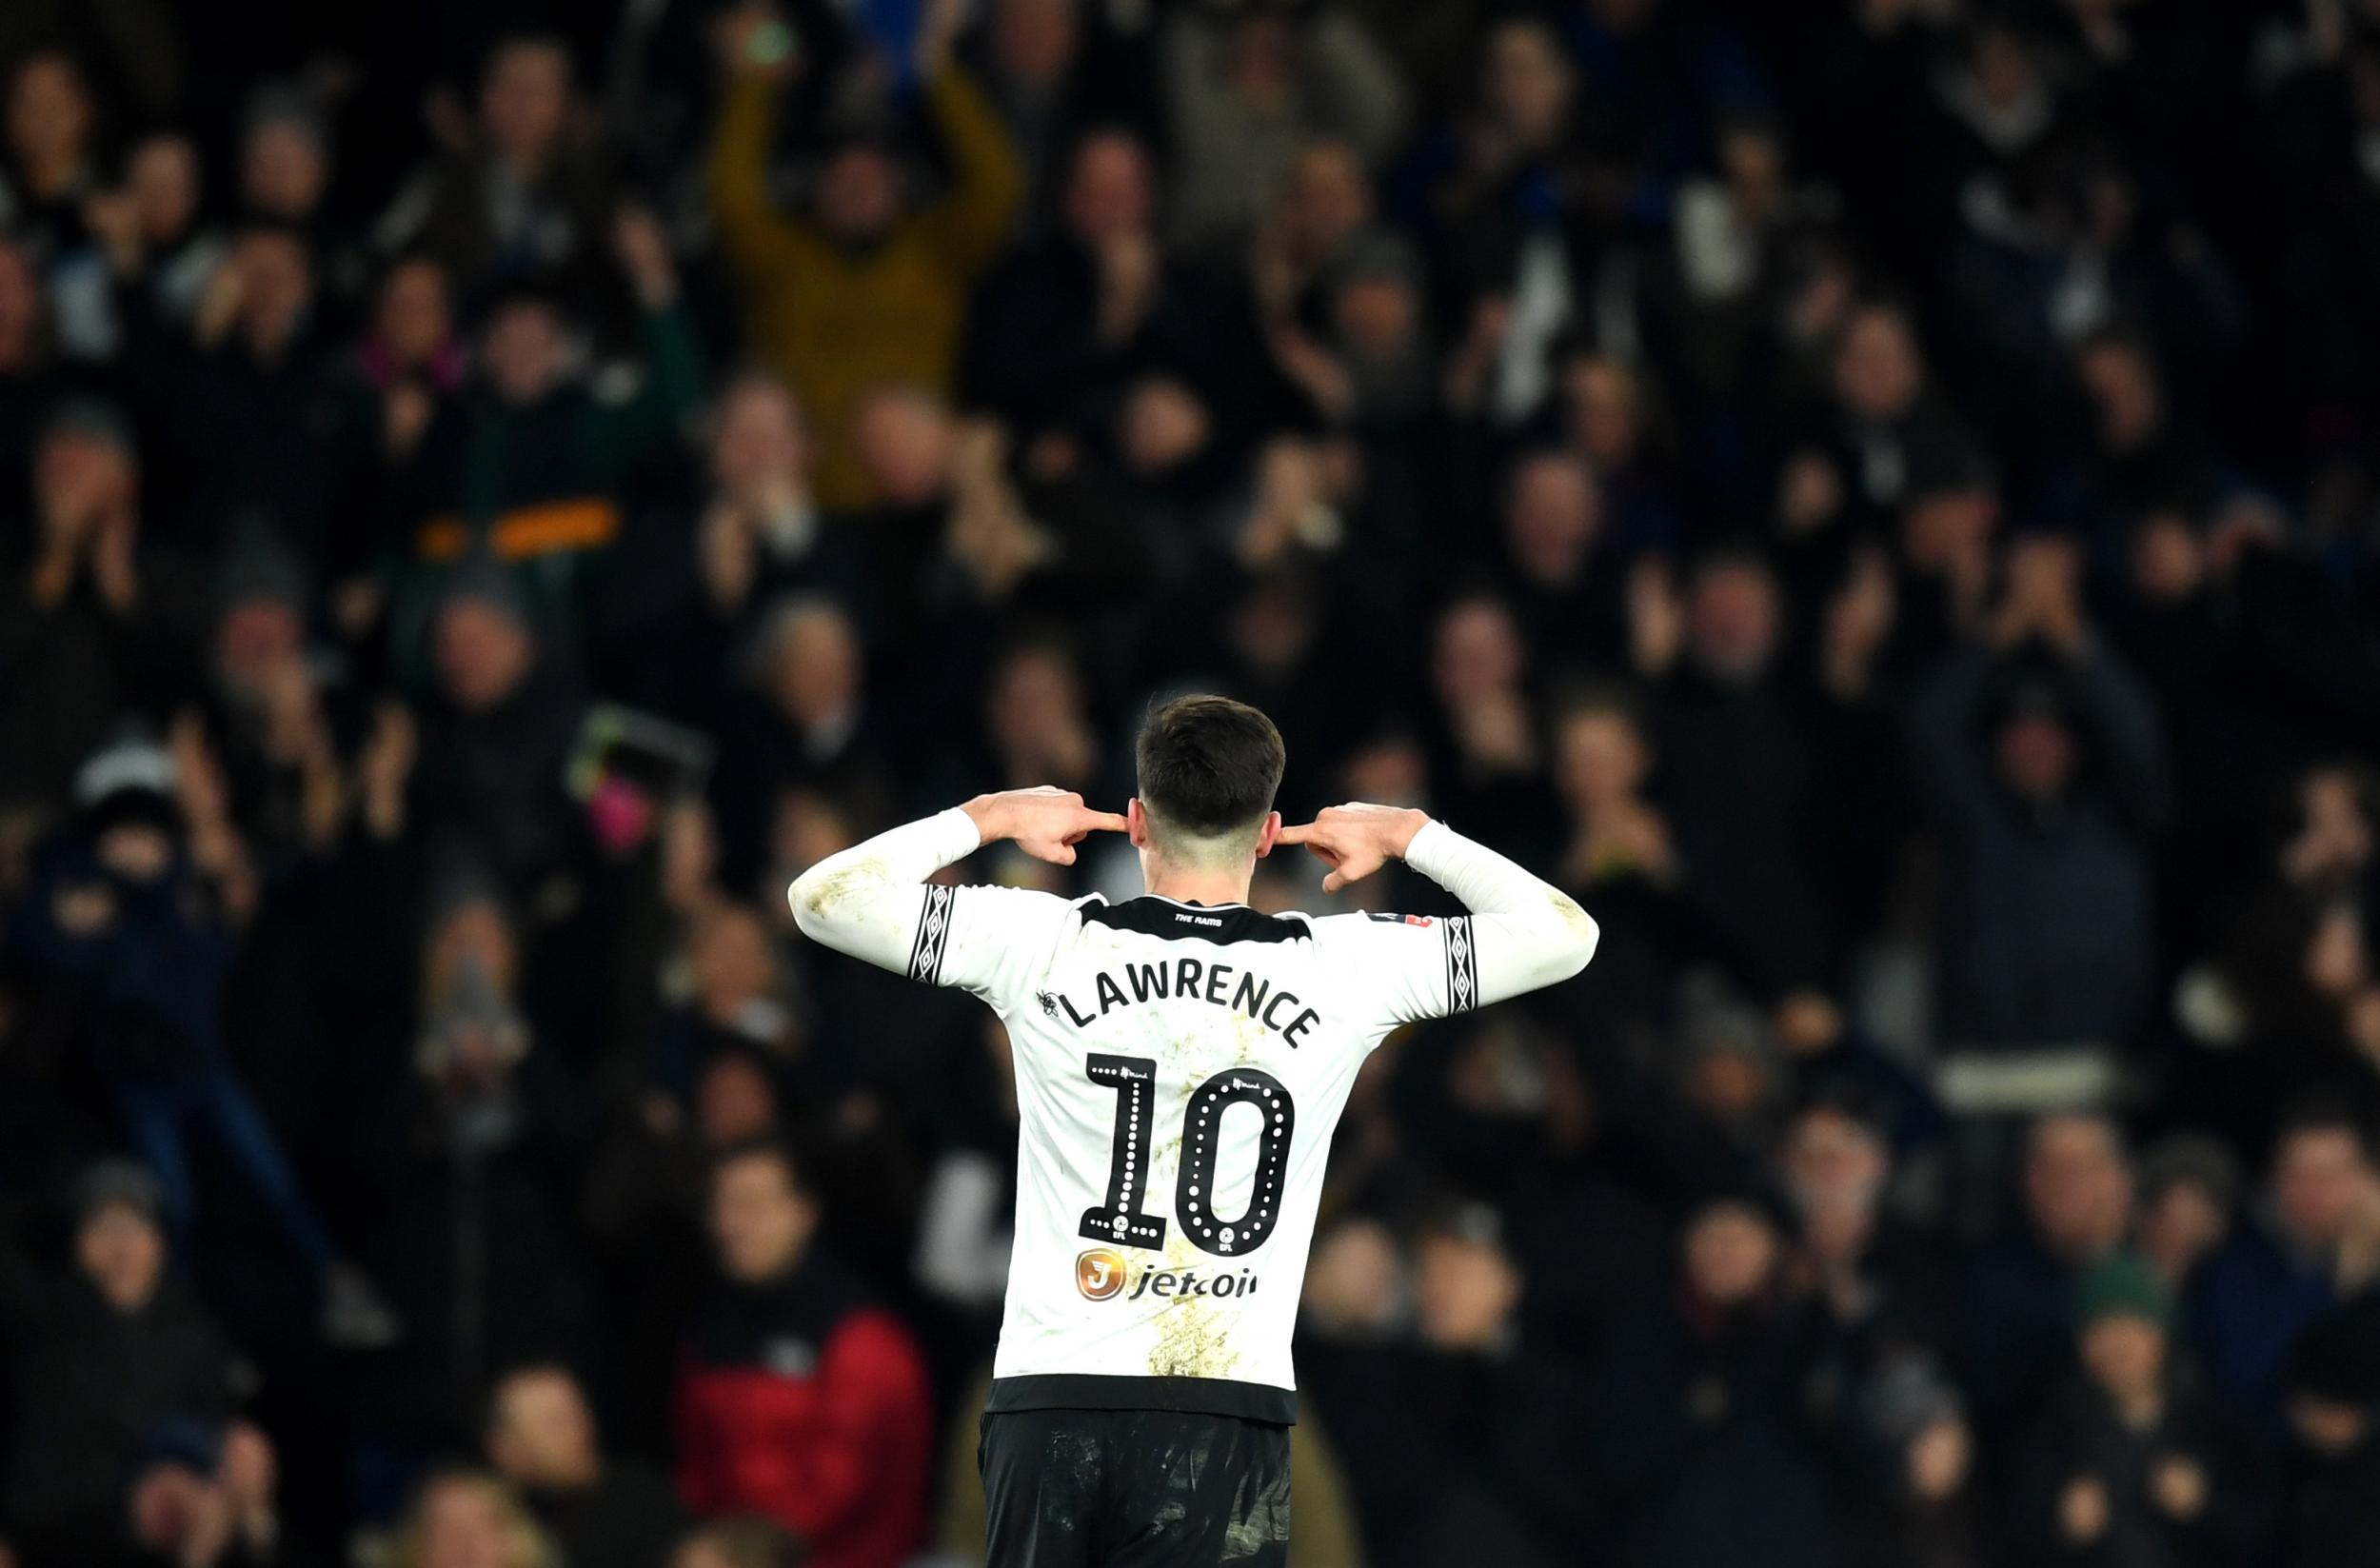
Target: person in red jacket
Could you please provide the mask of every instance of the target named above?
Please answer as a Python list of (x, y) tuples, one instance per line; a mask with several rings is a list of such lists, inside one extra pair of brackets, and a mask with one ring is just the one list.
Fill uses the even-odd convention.
[(676, 1394), (679, 1492), (698, 1513), (750, 1512), (772, 1518), (810, 1544), (810, 1568), (899, 1568), (922, 1540), (933, 1438), (925, 1369), (910, 1335), (843, 1265), (812, 1244), (820, 1211), (789, 1151), (772, 1142), (729, 1149), (713, 1165), (710, 1221), (723, 1277), (699, 1313), (684, 1353)]

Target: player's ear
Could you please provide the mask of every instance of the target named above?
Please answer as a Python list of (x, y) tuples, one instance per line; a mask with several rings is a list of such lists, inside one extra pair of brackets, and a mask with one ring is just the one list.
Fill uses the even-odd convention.
[(1259, 859), (1267, 857), (1277, 842), (1282, 826), (1282, 818), (1277, 810), (1269, 813), (1260, 827), (1255, 850), (1256, 857)]
[(1137, 795), (1128, 802), (1127, 813), (1128, 834), (1131, 843), (1137, 848), (1147, 847), (1149, 836), (1149, 824), (1147, 814)]

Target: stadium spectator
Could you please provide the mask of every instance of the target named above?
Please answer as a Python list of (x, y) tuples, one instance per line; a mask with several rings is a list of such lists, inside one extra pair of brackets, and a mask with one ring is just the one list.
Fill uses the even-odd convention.
[(2071, 1327), (2076, 1283), (2088, 1270), (2123, 1246), (2130, 1232), (2134, 1203), (2133, 1175), (2117, 1128), (2104, 1118), (2077, 1113), (2045, 1117), (2033, 1124), (2026, 1138), (2021, 1165), (2021, 1229), (1986, 1251), (1972, 1267), (1966, 1318), (1972, 1344), (1970, 1379), (1983, 1420), (2024, 1423), (2072, 1362)]
[(124, 1135), (155, 1174), (160, 1210), (186, 1251), (194, 1241), (199, 1199), (191, 1155), (197, 1135), (222, 1145), (307, 1275), (321, 1283), (324, 1331), (349, 1343), (383, 1344), (398, 1331), (368, 1283), (345, 1260), (228, 1056), (220, 1032), (220, 1013), (240, 922), (253, 894), (213, 764), (183, 745), (174, 753), (134, 738), (95, 753), (77, 776), (81, 821), (44, 848), (10, 940), (41, 975), (74, 1002), (93, 1064), (112, 1082)]
[(2313, 1105), (2285, 1122), (2274, 1141), (2265, 1199), (2249, 1211), (2224, 1249), (2208, 1260), (2194, 1281), (2191, 1304), (2205, 1362), (2219, 1387), (2250, 1408), (2270, 1415), (2290, 1344), (2306, 1326), (2329, 1311), (2353, 1283), (2359, 1250), (2351, 1244), (2380, 1224), (2380, 1203), (2365, 1132), (2340, 1110)]
[(918, 208), (905, 197), (899, 169), (880, 131), (850, 130), (819, 173), (815, 212), (798, 219), (775, 209), (767, 194), (770, 142), (782, 83), (801, 59), (783, 50), (760, 10), (733, 11), (720, 38), (727, 98), (710, 158), (709, 195), (724, 247), (750, 300), (754, 341), (765, 365), (803, 390), (821, 438), (819, 492), (825, 506), (863, 506), (882, 493), (861, 467), (854, 427), (862, 401), (874, 387), (906, 385), (940, 393), (952, 385), (966, 292), (996, 253), (1022, 191), (1022, 177), (1002, 126), (964, 69), (950, 58), (958, 8), (935, 0), (918, 31), (916, 65), (956, 167), (955, 187), (940, 202)]
[(166, 1516), (182, 1511), (152, 1494), (214, 1492), (204, 1501), (223, 1507), (227, 1536), (270, 1518), (273, 1459), (268, 1439), (236, 1415), (238, 1372), (233, 1352), (187, 1282), (169, 1271), (161, 1185), (140, 1165), (113, 1160), (91, 1166), (77, 1182), (71, 1271), (62, 1280), (11, 1277), (10, 1479), (6, 1495), (7, 1538), (26, 1560), (121, 1560), (138, 1546), (168, 1547)]
[[(1786, 665), (1782, 602), (1773, 569), (1752, 554), (1730, 551), (1699, 561), (1681, 597), (1656, 574), (1632, 584), (1631, 614), (1636, 661), (1651, 690), (1649, 728), (1664, 770), (1662, 792), (1677, 823), (1677, 855), (1694, 907), (1723, 960), (1746, 985), (1770, 996), (1795, 984), (1831, 984), (1841, 962), (1841, 889), (1825, 865), (1828, 848), (1843, 837), (1837, 812), (1851, 796), (1840, 774), (1858, 716)], [(1763, 780), (1758, 791), (1736, 786), (1745, 772)]]
[(923, 1369), (909, 1335), (839, 1262), (813, 1246), (820, 1206), (782, 1146), (765, 1143), (726, 1150), (713, 1165), (710, 1220), (722, 1278), (694, 1320), (677, 1388), (678, 1483), (681, 1497), (697, 1512), (748, 1511), (764, 1514), (810, 1543), (812, 1561), (849, 1568), (898, 1568), (922, 1537), (931, 1433)]
[(2380, 1508), (2370, 1484), (2376, 1453), (2375, 1409), (2380, 1407), (2380, 1362), (2373, 1352), (2380, 1343), (2380, 1297), (2367, 1293), (2312, 1324), (2294, 1345), (2285, 1378), (2290, 1433), (2281, 1538), (2296, 1559), (2316, 1568), (2338, 1568), (2360, 1559), (2380, 1538)]
[(582, 308), (602, 303), (601, 286), (595, 281), (613, 207), (611, 181), (599, 149), (585, 143), (575, 112), (575, 67), (566, 42), (549, 34), (526, 32), (498, 40), (482, 66), (476, 118), (466, 125), (448, 127), (444, 158), (415, 176), (379, 221), (379, 238), (390, 249), (415, 245), (439, 260), (467, 297), (532, 276), (560, 277)]
[(2104, 1259), (2082, 1277), (2075, 1291), (2080, 1375), (2058, 1394), (2028, 1459), (2028, 1476), (2018, 1492), (2017, 1549), (2045, 1560), (2094, 1552), (2134, 1560), (2182, 1563), (2221, 1559), (2249, 1524), (2251, 1502), (2235, 1469), (2215, 1407), (2172, 1361), (2174, 1309), (2171, 1295), (2150, 1268), (2135, 1256), (2120, 1252)]
[(560, 1559), (557, 1550), (519, 1499), (500, 1479), (481, 1472), (456, 1469), (437, 1475), (425, 1484), (387, 1549), (387, 1559), (398, 1568), (553, 1568)]
[(1174, 144), (1196, 153), (1180, 158), (1174, 172), (1174, 229), (1193, 253), (1219, 254), (1253, 233), (1299, 141), (1315, 136), (1341, 140), (1363, 162), (1376, 164), (1389, 153), (1405, 118), (1405, 89), (1375, 41), (1351, 18), (1327, 5), (1303, 15), (1287, 7), (1237, 13), (1219, 8), (1188, 9), (1167, 21), (1161, 46), (1164, 98)]
[(1694, 1202), (1680, 1229), (1679, 1307), (1642, 1311), (1609, 1342), (1591, 1389), (1597, 1470), (1611, 1488), (1620, 1518), (1615, 1559), (1628, 1564), (1718, 1563), (1756, 1549), (1785, 1562), (1834, 1563), (1843, 1552), (1842, 1525), (1818, 1459), (1804, 1394), (1815, 1350), (1807, 1307), (1785, 1289), (1783, 1238), (1777, 1207), (1767, 1192), (1726, 1190)]
[(492, 1472), (515, 1488), (568, 1562), (591, 1568), (639, 1568), (661, 1561), (684, 1528), (684, 1516), (667, 1483), (655, 1472), (603, 1453), (592, 1415), (576, 1379), (564, 1368), (549, 1365), (521, 1368), (500, 1379), (491, 1399), (486, 1443)]
[(2153, 714), (2125, 669), (2095, 645), (2082, 616), (2079, 554), (2069, 543), (2030, 539), (2012, 555), (2009, 587), (1994, 620), (2002, 659), (1971, 652), (1942, 673), (1923, 700), (1917, 739), (1949, 855), (1937, 1025), (1946, 1043), (1962, 1048), (2124, 1045), (2140, 1026), (2154, 965), (2150, 846), (2163, 823), (2170, 788)]

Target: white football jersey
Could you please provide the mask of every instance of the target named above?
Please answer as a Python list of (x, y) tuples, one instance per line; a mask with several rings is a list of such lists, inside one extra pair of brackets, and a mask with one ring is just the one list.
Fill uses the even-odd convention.
[(973, 823), (955, 811), (872, 841), (806, 873), (792, 897), (810, 934), (881, 963), (893, 958), (882, 938), (861, 940), (859, 923), (907, 918), (907, 970), (914, 979), (971, 990), (1001, 1013), (1011, 1038), (1021, 1131), (1015, 1234), (990, 1408), (1160, 1408), (1293, 1421), (1296, 1408), (1290, 1343), (1333, 1132), (1364, 1059), (1390, 1031), (1410, 1021), (1459, 1012), (1576, 972), (1593, 948), (1594, 923), (1563, 894), (1436, 823), (1417, 836), (1408, 860), (1494, 913), (1451, 917), (1275, 915), (1146, 897), (1115, 903), (990, 886), (912, 885), (896, 906), (851, 911), (853, 871), (891, 866), (886, 841), (913, 831), (939, 865), (976, 848)]

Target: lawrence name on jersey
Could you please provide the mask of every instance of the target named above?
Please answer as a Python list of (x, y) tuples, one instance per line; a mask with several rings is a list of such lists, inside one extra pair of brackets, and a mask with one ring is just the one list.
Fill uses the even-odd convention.
[[(1297, 1418), (1290, 1343), (1333, 1130), (1367, 1054), (1399, 1024), (1485, 1005), (1574, 976), (1593, 955), (1597, 925), (1569, 897), (1501, 856), (1415, 811), (1348, 805), (1289, 829), (1270, 810), (1281, 744), (1262, 714), (1219, 698), (1190, 698), (1159, 708), (1140, 740), (1140, 794), (1126, 816), (1087, 810), (1077, 796), (1047, 789), (987, 797), (876, 837), (813, 866), (790, 889), (797, 923), (815, 941), (920, 981), (971, 990), (1001, 1014), (1012, 1042), (1021, 1131), (1015, 1237), (986, 1428), (994, 1561), (1103, 1561), (1101, 1549), (1016, 1534), (1049, 1499), (1004, 1499), (992, 1444), (1000, 1419), (1020, 1412), (1155, 1413), (1283, 1428)], [(1331, 892), (1398, 856), (1454, 893), (1471, 913), (1451, 918), (1260, 913), (1244, 903), (1255, 860), (1278, 844), (1302, 844), (1329, 865)], [(998, 837), (1062, 863), (1090, 831), (1130, 832), (1151, 892), (1122, 903), (928, 880)], [(1221, 1539), (1253, 1500), (1246, 1485), (1229, 1497), (1191, 1499), (1168, 1562), (1267, 1560), (1200, 1545), (1200, 1531)], [(1254, 1535), (1286, 1537), (1286, 1440), (1280, 1442), (1278, 1517)], [(1139, 1480), (1160, 1516), (1167, 1475)], [(1151, 1522), (1124, 1518), (1105, 1534), (1118, 1538)], [(1014, 1482), (1046, 1493), (1047, 1477)]]

